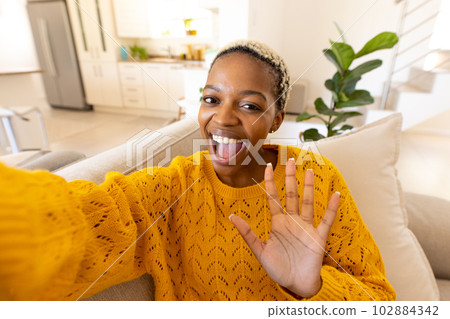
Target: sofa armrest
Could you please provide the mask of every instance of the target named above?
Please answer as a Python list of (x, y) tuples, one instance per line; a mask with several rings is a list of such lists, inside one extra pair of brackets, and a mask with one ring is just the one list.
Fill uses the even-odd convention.
[(162, 163), (169, 164), (171, 158), (178, 156), (188, 156), (193, 154), (194, 150), (192, 141), (197, 138), (201, 138), (201, 134), (196, 123), (189, 118), (187, 118), (154, 131), (144, 131), (133, 138), (126, 143), (55, 172), (55, 174), (60, 175), (68, 181), (79, 179), (91, 181), (95, 183), (102, 183), (106, 174), (109, 172), (116, 171), (126, 175), (149, 166), (156, 166)]
[(419, 194), (405, 192), (404, 195), (406, 208), (409, 221), (408, 227), (412, 230), (422, 247), (430, 263), (436, 278), (450, 279), (450, 247), (448, 243), (450, 242), (450, 201), (436, 197)]

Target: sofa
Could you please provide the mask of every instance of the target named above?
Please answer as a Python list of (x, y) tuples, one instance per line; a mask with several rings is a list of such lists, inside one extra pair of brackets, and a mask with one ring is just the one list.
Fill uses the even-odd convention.
[[(446, 245), (449, 235), (450, 219), (445, 215), (450, 213), (450, 202), (442, 199), (413, 193), (403, 193), (396, 175), (395, 164), (398, 158), (401, 127), (401, 115), (395, 114), (354, 130), (344, 135), (323, 140), (316, 143), (302, 143), (297, 139), (297, 146), (313, 151), (331, 160), (341, 172), (349, 187), (366, 225), (373, 235), (380, 249), (384, 261), (387, 277), (396, 290), (398, 300), (450, 300), (450, 259)], [(101, 183), (106, 173), (112, 171), (128, 174), (146, 167), (169, 164), (171, 158), (179, 155), (187, 156), (196, 151), (193, 141), (201, 138), (197, 123), (187, 118), (155, 131), (146, 130), (131, 138), (127, 143), (87, 159), (69, 165), (54, 172), (69, 181), (80, 179)], [(145, 275), (137, 279), (115, 286), (84, 300), (154, 300), (154, 288), (151, 276)], [(289, 137), (281, 130), (277, 134), (269, 136), (268, 142), (275, 143), (295, 144), (295, 138)]]

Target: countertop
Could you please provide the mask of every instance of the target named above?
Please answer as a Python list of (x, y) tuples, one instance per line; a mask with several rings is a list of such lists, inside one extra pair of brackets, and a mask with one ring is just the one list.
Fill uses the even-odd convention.
[(210, 66), (206, 64), (205, 61), (187, 60), (183, 60), (174, 58), (160, 57), (152, 57), (145, 60), (131, 60), (133, 59), (125, 60), (119, 60), (120, 63), (148, 63), (163, 64), (174, 65), (174, 67), (188, 69), (204, 69), (208, 70)]

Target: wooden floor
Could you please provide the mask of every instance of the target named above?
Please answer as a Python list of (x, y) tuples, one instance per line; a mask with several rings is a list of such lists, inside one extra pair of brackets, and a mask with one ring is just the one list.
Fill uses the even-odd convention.
[(426, 121), (407, 130), (402, 133), (400, 156), (397, 166), (398, 174), (400, 180), (404, 191), (420, 193), (444, 198), (450, 201), (450, 109), (434, 118)]
[(137, 115), (119, 114), (95, 111), (75, 111), (51, 108), (45, 105), (40, 107), (45, 121), (51, 151), (52, 150), (75, 150), (84, 154), (89, 157), (124, 143), (142, 130), (146, 129), (155, 130), (169, 124), (175, 120), (155, 118)]

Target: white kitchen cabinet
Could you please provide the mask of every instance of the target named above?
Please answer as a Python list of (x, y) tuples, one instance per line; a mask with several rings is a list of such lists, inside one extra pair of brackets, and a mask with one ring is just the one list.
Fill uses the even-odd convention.
[(168, 110), (174, 112), (178, 112), (178, 107), (179, 107), (177, 102), (184, 97), (184, 75), (185, 69), (180, 65), (169, 65), (167, 68), (167, 72), (168, 94), (169, 92), (168, 99)]
[(113, 0), (114, 14), (117, 30), (117, 34), (119, 37), (130, 38), (149, 38), (152, 36), (151, 31), (149, 15), (150, 5), (152, 3), (147, 0)]
[(219, 46), (221, 47), (232, 41), (239, 39), (256, 39), (267, 44), (278, 52), (281, 52), (282, 46), (284, 19), (282, 7), (283, 1), (263, 0), (228, 0), (219, 2)]
[(184, 96), (184, 70), (181, 64), (151, 63), (141, 62), (142, 63), (119, 62), (119, 68), (121, 88), (123, 103), (126, 107), (145, 108), (153, 110), (175, 113), (178, 113), (178, 108), (177, 101)]
[(106, 62), (98, 64), (100, 74), (101, 90), (103, 97), (103, 101), (102, 105), (119, 107), (123, 106), (122, 102), (121, 89), (119, 80), (119, 76), (116, 62)]
[(208, 9), (212, 9), (214, 10), (219, 8), (220, 6), (220, 0), (198, 0), (198, 6), (202, 8)]
[(79, 0), (77, 1), (67, 1), (68, 8), (79, 61), (100, 61), (104, 62), (108, 61), (113, 62), (118, 61), (120, 49), (114, 38), (115, 34), (114, 23), (111, 4), (109, 0)]
[(125, 107), (139, 108), (145, 108), (146, 106), (144, 88), (144, 80), (142, 68), (141, 64), (138, 63), (120, 62), (119, 67), (120, 78), (123, 103)]
[(122, 107), (122, 98), (120, 88), (120, 84), (118, 80), (118, 73), (116, 63), (108, 62), (103, 63), (89, 62), (80, 63), (82, 77), (87, 101), (89, 104)]
[(68, 8), (72, 30), (83, 81), (87, 102), (94, 105), (112, 106), (119, 107), (123, 106), (117, 64), (120, 50), (114, 39), (115, 34), (113, 14), (110, 0), (80, 0), (76, 1), (67, 1)]
[(83, 84), (85, 91), (86, 99), (88, 103), (93, 105), (98, 104), (103, 104), (103, 95), (101, 92), (101, 85), (99, 80), (98, 80), (100, 72), (98, 68), (98, 64), (91, 62), (86, 62), (84, 63), (80, 63), (81, 74), (82, 76)]
[(154, 63), (143, 63), (145, 95), (147, 108), (156, 110), (165, 111), (169, 111), (168, 104), (168, 99), (167, 70), (167, 66), (165, 65)]

